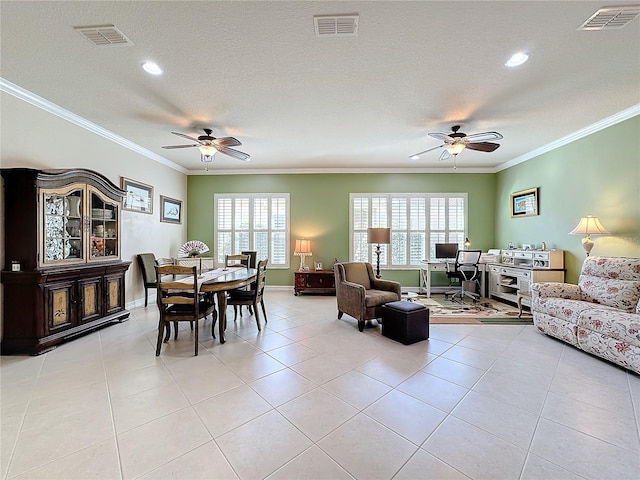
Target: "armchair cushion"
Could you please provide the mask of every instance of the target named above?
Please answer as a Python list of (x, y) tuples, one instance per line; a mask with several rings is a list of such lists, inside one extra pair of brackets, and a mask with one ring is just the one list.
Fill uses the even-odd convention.
[(371, 284), (369, 274), (366, 267), (366, 263), (356, 262), (350, 263), (344, 263), (345, 275), (349, 282), (363, 286), (367, 290), (371, 289)]
[(399, 301), (397, 295), (394, 291), (387, 291), (370, 289), (366, 291), (365, 300), (365, 306), (369, 308), (378, 306), (391, 302)]

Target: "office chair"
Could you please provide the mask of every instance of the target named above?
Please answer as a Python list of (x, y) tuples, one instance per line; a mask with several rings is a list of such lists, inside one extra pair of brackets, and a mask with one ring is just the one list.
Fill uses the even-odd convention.
[(465, 285), (469, 282), (475, 282), (477, 287), (480, 273), (478, 266), (482, 251), (480, 250), (458, 250), (456, 256), (454, 264), (446, 263), (446, 272), (447, 276), (450, 280), (457, 279), (460, 283), (460, 289), (451, 291), (445, 293), (445, 298), (450, 294), (452, 301), (458, 297), (462, 303), (465, 297), (470, 297), (475, 303), (480, 297), (480, 295), (465, 289)]

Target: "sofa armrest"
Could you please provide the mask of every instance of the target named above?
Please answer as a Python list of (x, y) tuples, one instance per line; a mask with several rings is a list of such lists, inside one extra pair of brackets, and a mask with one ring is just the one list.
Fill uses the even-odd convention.
[(540, 282), (531, 284), (531, 289), (532, 297), (547, 298), (559, 298), (575, 300), (583, 300), (582, 293), (578, 285), (558, 282)]
[(399, 300), (401, 297), (401, 284), (398, 282), (387, 280), (377, 279), (371, 280), (371, 285), (372, 289), (380, 290), (385, 291), (389, 291), (397, 293)]

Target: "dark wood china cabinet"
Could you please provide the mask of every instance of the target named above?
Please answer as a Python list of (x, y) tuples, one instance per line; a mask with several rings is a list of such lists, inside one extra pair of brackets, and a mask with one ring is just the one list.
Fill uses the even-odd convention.
[(2, 169), (3, 187), (5, 265), (2, 271), (2, 282), (4, 286), (3, 329), (0, 347), (2, 354), (43, 353), (60, 343), (109, 323), (128, 319), (129, 313), (125, 308), (125, 273), (131, 262), (121, 261), (120, 206), (125, 193), (101, 174), (87, 169), (47, 170), (16, 168)]

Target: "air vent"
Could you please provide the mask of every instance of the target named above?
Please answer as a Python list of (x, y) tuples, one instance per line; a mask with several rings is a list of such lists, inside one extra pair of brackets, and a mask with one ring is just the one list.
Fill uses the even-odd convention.
[(117, 28), (113, 25), (104, 25), (100, 26), (74, 27), (74, 29), (80, 33), (86, 38), (94, 44), (98, 46), (122, 46), (133, 45), (133, 43)]
[(597, 11), (586, 21), (576, 30), (602, 30), (619, 29), (624, 27), (640, 15), (640, 5), (634, 5), (630, 6), (612, 7), (601, 8)]
[(332, 16), (314, 16), (314, 24), (316, 36), (324, 37), (331, 36), (357, 36), (358, 32), (358, 15), (334, 15)]

